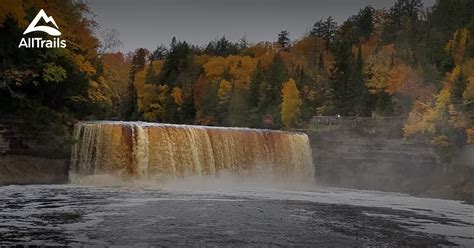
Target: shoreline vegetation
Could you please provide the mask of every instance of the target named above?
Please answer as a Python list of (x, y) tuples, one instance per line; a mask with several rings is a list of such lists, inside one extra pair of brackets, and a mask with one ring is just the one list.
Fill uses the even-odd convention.
[[(403, 140), (421, 141), (436, 152), (446, 177), (446, 185), (460, 184), (467, 185), (474, 200), (474, 159), (471, 154), (463, 155), (467, 147), (472, 149), (474, 137), (474, 2), (469, 0), (439, 0), (430, 8), (423, 7), (421, 0), (397, 0), (391, 8), (381, 10), (366, 6), (340, 24), (329, 17), (308, 24), (310, 31), (302, 37), (293, 37), (287, 29), (275, 35), (275, 41), (264, 41), (251, 44), (244, 38), (236, 42), (222, 38), (210, 41), (206, 46), (195, 46), (172, 36), (169, 46), (159, 45), (152, 51), (142, 48), (125, 54), (114, 50), (120, 43), (116, 31), (110, 30), (97, 35), (100, 25), (90, 18), (92, 12), (85, 3), (78, 1), (48, 1), (5, 1), (0, 12), (0, 121), (2, 125), (2, 139), (11, 146), (9, 151), (38, 152), (42, 154), (67, 154), (71, 145), (76, 142), (71, 136), (73, 124), (80, 120), (110, 120), (145, 121), (165, 123), (262, 128), (280, 130), (305, 130), (322, 127), (312, 124), (313, 116), (389, 117), (403, 120), (399, 128), (386, 135)], [(19, 49), (18, 44), (26, 27), (41, 8), (54, 17), (62, 33), (61, 39), (67, 40), (67, 47), (58, 49)], [(458, 175), (453, 183), (451, 175)]]

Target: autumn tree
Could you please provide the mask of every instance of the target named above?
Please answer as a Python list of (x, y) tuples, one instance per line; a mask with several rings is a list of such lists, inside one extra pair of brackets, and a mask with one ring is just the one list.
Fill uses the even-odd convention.
[(117, 30), (113, 29), (104, 29), (100, 34), (100, 45), (98, 53), (102, 55), (107, 52), (112, 52), (119, 48), (122, 44), (122, 43), (119, 38), (119, 33)]
[(112, 92), (111, 97), (112, 106), (111, 115), (113, 117), (121, 119), (125, 118), (124, 114), (127, 107), (128, 102), (126, 101), (129, 95), (128, 87), (130, 79), (129, 80), (130, 68), (131, 66), (129, 61), (127, 61), (125, 57), (122, 53), (118, 52), (119, 53), (106, 53), (101, 56), (101, 60), (103, 67), (103, 80), (105, 81)]
[[(38, 138), (42, 137), (60, 150), (67, 146), (61, 145), (68, 141), (69, 133), (69, 128), (75, 118), (86, 118), (91, 115), (100, 118), (106, 116), (111, 106), (108, 96), (110, 92), (101, 78), (100, 61), (96, 50), (99, 45), (98, 39), (94, 36), (95, 24), (90, 18), (89, 9), (83, 2), (67, 1), (19, 1), (3, 1), (0, 8), (0, 59), (1, 63), (0, 76), (0, 115), (14, 115), (16, 120), (23, 120), (21, 130)], [(53, 16), (62, 33), (61, 39), (67, 40), (67, 47), (54, 49), (33, 49), (19, 48), (18, 43), (25, 29), (34, 16), (41, 8), (49, 15)]]
[(287, 128), (295, 127), (298, 124), (300, 116), (300, 110), (302, 103), (299, 91), (294, 80), (290, 78), (287, 82), (283, 84), (283, 87), (281, 92), (282, 96), (281, 111), (281, 116), (283, 125)]

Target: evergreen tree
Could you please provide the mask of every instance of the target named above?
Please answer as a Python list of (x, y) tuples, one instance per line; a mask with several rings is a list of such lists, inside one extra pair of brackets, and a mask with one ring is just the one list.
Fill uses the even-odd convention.
[(146, 58), (148, 51), (143, 48), (138, 48), (134, 54), (131, 62), (130, 79), (128, 89), (128, 97), (129, 97), (127, 106), (129, 106), (125, 111), (124, 116), (129, 120), (138, 120), (137, 99), (137, 93), (135, 85), (135, 77), (136, 73), (144, 69), (146, 62)]
[(192, 63), (192, 50), (186, 42), (177, 41), (173, 36), (173, 40), (171, 44), (171, 49), (167, 55), (163, 65), (163, 67), (158, 77), (158, 82), (166, 83), (168, 85), (172, 88), (178, 86), (176, 87), (181, 87), (180, 83), (178, 80), (179, 75), (189, 70)]
[(365, 83), (366, 77), (363, 71), (363, 63), (361, 47), (359, 46), (358, 52), (355, 60), (352, 67), (352, 73), (351, 78), (354, 95), (353, 113), (358, 116), (371, 116), (371, 110), (369, 104), (369, 97), (368, 90)]
[(249, 91), (247, 101), (250, 109), (249, 114), (249, 118), (250, 126), (255, 127), (260, 127), (261, 122), (262, 118), (262, 114), (259, 107), (261, 99), (260, 98), (260, 88), (265, 79), (264, 73), (261, 67), (261, 63), (258, 62), (255, 70), (250, 82)]
[(259, 90), (259, 101), (258, 106), (259, 112), (263, 116), (272, 117), (273, 127), (277, 127), (281, 121), (279, 117), (280, 113), (279, 108), (281, 101), (281, 89), (282, 85), (288, 78), (288, 73), (286, 67), (281, 59), (278, 53), (274, 58), (272, 63), (270, 67), (266, 73), (264, 81), (260, 83)]
[(326, 43), (326, 49), (329, 50), (330, 46), (333, 44), (336, 33), (337, 28), (337, 24), (330, 15), (326, 20), (323, 21), (322, 19), (314, 24), (312, 30), (310, 31), (310, 35), (318, 37), (321, 37)]
[(154, 52), (150, 54), (149, 59), (151, 61), (160, 60), (164, 60), (166, 57), (168, 53), (168, 49), (163, 45), (161, 45), (157, 47)]
[[(245, 49), (243, 48), (247, 45), (247, 41), (245, 39), (240, 41), (241, 43), (237, 44), (235, 44), (228, 40), (227, 40), (224, 35), (221, 39), (209, 42), (204, 51), (207, 54), (215, 56), (223, 56), (223, 57), (239, 53), (240, 49)], [(244, 41), (244, 43), (243, 44), (242, 41)]]
[(352, 58), (351, 53), (351, 44), (347, 41), (340, 41), (336, 44), (335, 51), (335, 65), (331, 73), (331, 78), (333, 82), (333, 88), (335, 108), (336, 114), (345, 115), (352, 115), (353, 99), (353, 90), (351, 83), (352, 70), (351, 65)]
[(289, 32), (287, 30), (283, 30), (278, 34), (278, 38), (277, 42), (283, 50), (287, 50), (290, 44), (290, 40), (289, 36), (290, 36)]

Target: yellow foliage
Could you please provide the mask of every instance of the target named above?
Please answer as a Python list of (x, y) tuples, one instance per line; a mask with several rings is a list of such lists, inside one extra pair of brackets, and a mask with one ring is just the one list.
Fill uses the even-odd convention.
[(218, 57), (214, 57), (210, 58), (208, 62), (203, 65), (204, 70), (206, 74), (206, 77), (210, 79), (214, 79), (220, 77), (225, 71), (228, 66), (224, 57), (216, 56)]
[(193, 62), (199, 65), (203, 65), (208, 62), (211, 58), (212, 57), (206, 54), (202, 55), (198, 55), (194, 56), (193, 60), (195, 61)]
[(463, 93), (463, 98), (465, 102), (473, 102), (474, 100), (474, 77), (470, 77), (468, 80), (468, 85), (467, 83), (466, 88), (464, 92)]
[(460, 66), (456, 66), (451, 73), (447, 73), (443, 82), (443, 87), (439, 93), (436, 96), (434, 101), (428, 101), (428, 103), (423, 103), (419, 101), (415, 102), (410, 113), (404, 129), (404, 135), (407, 137), (420, 133), (430, 134), (431, 138), (431, 144), (439, 146), (446, 146), (450, 145), (448, 137), (444, 134), (442, 130), (436, 130), (437, 125), (446, 126), (448, 125), (456, 129), (463, 129), (469, 126), (469, 119), (465, 114), (457, 110), (457, 108), (451, 103), (452, 87), (453, 81), (457, 79), (461, 71)]
[(256, 67), (256, 60), (249, 56), (245, 56), (231, 55), (227, 57), (210, 57), (207, 63), (204, 64), (203, 67), (206, 73), (206, 78), (211, 80), (221, 78), (227, 70), (230, 75), (234, 80), (235, 87), (247, 88), (249, 84), (252, 75)]
[(95, 74), (96, 73), (96, 69), (94, 67), (90, 62), (86, 60), (84, 56), (80, 55), (73, 55), (73, 61), (79, 70), (89, 76), (91, 76)]
[(151, 64), (152, 72), (154, 76), (158, 76), (160, 73), (162, 69), (164, 62), (165, 61), (159, 60), (154, 60), (156, 61), (152, 61)]
[(178, 106), (182, 106), (183, 102), (184, 104), (183, 93), (180, 87), (174, 87), (172, 91), (171, 97), (172, 96), (175, 102)]
[(405, 137), (409, 137), (416, 134), (421, 133), (434, 133), (435, 127), (433, 117), (435, 117), (432, 110), (431, 106), (420, 101), (416, 101), (413, 105), (408, 117), (407, 121), (403, 129)]
[(288, 128), (296, 126), (297, 122), (300, 112), (300, 108), (302, 104), (302, 99), (301, 99), (299, 90), (298, 90), (295, 82), (293, 79), (289, 79), (283, 86), (282, 91), (282, 97), (281, 116), (282, 122), (284, 126)]
[(89, 82), (88, 97), (89, 99), (94, 102), (99, 102), (110, 101), (111, 90), (109, 86), (108, 86), (103, 78), (104, 77), (99, 77), (99, 82), (90, 80), (92, 81)]
[(465, 55), (466, 47), (467, 42), (470, 36), (469, 32), (466, 28), (462, 28), (455, 31), (445, 47), (445, 52), (453, 56), (455, 64), (460, 65), (458, 64), (462, 64)]
[(135, 74), (135, 86), (137, 93), (137, 106), (138, 112), (142, 113), (143, 117), (146, 121), (155, 121), (159, 120), (162, 115), (164, 111), (163, 107), (168, 93), (168, 89), (167, 85), (145, 84), (146, 68), (140, 71)]
[(434, 145), (438, 146), (445, 147), (449, 146), (449, 140), (447, 136), (447, 135), (442, 134), (444, 135), (440, 135), (434, 136), (431, 140), (431, 144)]
[(383, 47), (376, 53), (368, 58), (366, 65), (365, 70), (370, 71), (372, 77), (368, 79), (367, 84), (369, 90), (373, 93), (377, 92), (386, 91), (388, 87), (389, 73), (391, 69), (394, 50), (394, 46), (391, 44)]
[(232, 85), (229, 81), (222, 79), (224, 80), (221, 80), (219, 89), (218, 90), (219, 103), (222, 104), (226, 103), (230, 100), (232, 92)]
[(233, 60), (237, 62), (235, 63), (231, 63), (230, 69), (230, 73), (234, 79), (234, 83), (236, 87), (244, 88), (248, 88), (250, 81), (251, 77), (253, 74), (257, 64), (256, 60), (249, 56), (232, 56), (232, 55), (227, 58), (227, 60)]
[(444, 83), (445, 87), (452, 87), (453, 83), (458, 79), (461, 73), (461, 67), (462, 66), (456, 65), (453, 70), (449, 73), (447, 73), (445, 78)]

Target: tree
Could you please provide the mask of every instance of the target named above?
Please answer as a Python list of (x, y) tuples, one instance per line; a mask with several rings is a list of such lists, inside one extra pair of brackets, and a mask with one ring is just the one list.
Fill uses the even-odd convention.
[(360, 10), (358, 14), (355, 18), (357, 31), (357, 36), (360, 37), (368, 39), (370, 36), (373, 32), (375, 28), (374, 25), (375, 18), (374, 13), (375, 12), (374, 8), (370, 6), (366, 6), (366, 7)]
[(332, 44), (334, 40), (336, 32), (337, 27), (337, 23), (335, 22), (331, 16), (329, 16), (324, 22), (321, 18), (321, 20), (315, 23), (311, 31), (310, 30), (310, 35), (320, 37), (325, 41), (326, 45), (326, 49), (329, 50), (329, 48)]
[(103, 67), (103, 75), (104, 81), (108, 83), (113, 92), (111, 99), (112, 103), (112, 111), (111, 116), (120, 119), (126, 118), (123, 115), (125, 111), (127, 102), (126, 100), (128, 96), (128, 89), (130, 69), (130, 62), (125, 60), (124, 54), (120, 53), (106, 53), (101, 56), (101, 60)]
[(228, 122), (230, 126), (246, 127), (251, 125), (250, 120), (249, 111), (250, 107), (247, 100), (248, 98), (248, 90), (244, 89), (237, 89), (234, 93), (229, 103), (229, 107)]
[(100, 45), (98, 53), (102, 55), (107, 52), (111, 52), (114, 51), (119, 48), (122, 44), (122, 43), (118, 37), (119, 37), (119, 33), (117, 30), (113, 29), (106, 29), (101, 32), (100, 36), (101, 38)]
[(235, 44), (226, 39), (224, 35), (221, 39), (209, 42), (204, 51), (207, 54), (215, 56), (223, 56), (234, 55), (238, 53), (240, 49), (238, 48), (243, 44)]
[(161, 83), (165, 83), (172, 87), (182, 87), (181, 82), (179, 82), (180, 75), (184, 74), (186, 72), (190, 71), (192, 64), (192, 56), (193, 52), (190, 47), (186, 42), (177, 42), (174, 36), (172, 42), (170, 46), (171, 48), (164, 61), (163, 67), (158, 77), (157, 82)]
[(278, 34), (278, 38), (277, 42), (283, 50), (287, 50), (289, 45), (290, 45), (290, 37), (289, 39), (290, 34), (287, 30), (283, 30)]
[(149, 59), (151, 61), (160, 60), (164, 60), (168, 54), (169, 51), (168, 50), (164, 45), (160, 45), (150, 54)]
[(287, 128), (295, 127), (298, 123), (300, 115), (300, 110), (302, 103), (299, 91), (294, 80), (290, 78), (283, 86), (281, 93), (282, 94), (281, 115), (283, 125)]
[(423, 5), (421, 0), (397, 0), (394, 5), (394, 6), (390, 8), (391, 25), (395, 26), (396, 29), (401, 29), (406, 21), (413, 23), (418, 19), (418, 15)]
[(218, 89), (216, 84), (212, 83), (209, 83), (204, 86), (200, 103), (200, 107), (197, 112), (196, 121), (195, 119), (196, 124), (209, 125), (218, 125), (217, 113), (216, 111), (218, 107), (218, 98), (217, 93)]
[(249, 121), (250, 121), (249, 125), (252, 127), (259, 127), (261, 120), (262, 116), (259, 110), (260, 94), (260, 85), (265, 81), (265, 75), (261, 67), (260, 61), (258, 63), (255, 70), (250, 82), (249, 91), (247, 100), (250, 111)]
[(353, 64), (352, 71), (351, 79), (353, 83), (354, 95), (355, 95), (354, 100), (353, 112), (358, 116), (371, 116), (370, 99), (368, 94), (368, 90), (366, 86), (366, 76), (363, 69), (364, 63), (362, 57), (362, 53), (360, 45), (358, 50), (356, 58)]
[(335, 67), (332, 71), (331, 76), (333, 83), (333, 89), (335, 108), (336, 113), (342, 115), (351, 115), (353, 114), (352, 110), (354, 97), (354, 89), (351, 84), (352, 79), (351, 77), (352, 63), (351, 65), (352, 57), (351, 53), (350, 44), (346, 41), (339, 41), (335, 49), (335, 56), (336, 58)]
[(417, 38), (420, 34), (417, 29), (420, 26), (418, 22), (419, 20), (419, 16), (422, 6), (421, 0), (397, 0), (394, 5), (390, 8), (389, 12), (388, 21), (384, 29), (383, 39), (388, 42), (392, 42), (398, 40), (399, 42), (405, 40), (410, 42), (409, 46), (413, 46)]
[[(59, 1), (46, 0), (41, 2), (27, 1), (10, 1), (2, 2), (0, 9), (0, 115), (10, 114), (23, 123), (20, 127), (21, 131), (35, 138), (52, 143), (50, 147), (55, 147), (59, 150), (64, 150), (66, 142), (70, 141), (69, 128), (75, 120), (89, 117), (104, 118), (110, 110), (110, 92), (101, 74), (100, 61), (97, 51), (99, 43), (93, 32), (96, 28), (86, 3), (73, 1)], [(47, 49), (30, 49), (18, 48), (18, 43), (34, 14), (38, 13), (42, 8), (49, 16), (53, 16), (61, 30), (61, 39), (67, 40), (67, 48)]]
[(273, 128), (279, 128), (281, 119), (279, 118), (280, 112), (279, 108), (281, 101), (281, 89), (282, 85), (288, 78), (288, 72), (279, 54), (274, 56), (273, 61), (270, 67), (265, 74), (265, 80), (260, 83), (259, 90), (259, 94), (258, 111), (262, 116), (266, 116), (269, 121), (271, 118), (271, 126), (266, 126)]
[(148, 54), (147, 50), (143, 48), (140, 48), (135, 51), (131, 63), (130, 75), (129, 77), (130, 79), (128, 89), (128, 103), (125, 105), (129, 106), (125, 111), (124, 115), (126, 119), (131, 120), (138, 120), (137, 97), (137, 93), (135, 81), (136, 73), (145, 69), (146, 62), (146, 58)]

